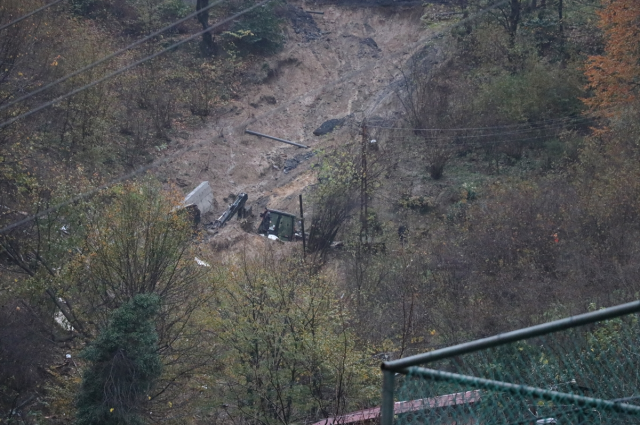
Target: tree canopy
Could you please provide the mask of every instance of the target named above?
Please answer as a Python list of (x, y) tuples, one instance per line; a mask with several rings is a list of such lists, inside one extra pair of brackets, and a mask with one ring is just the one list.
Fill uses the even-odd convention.
[(612, 107), (621, 106), (638, 100), (638, 95), (640, 91), (640, 3), (633, 0), (614, 0), (605, 3), (605, 8), (597, 13), (600, 19), (598, 25), (604, 33), (605, 40), (604, 53), (599, 55), (590, 56), (587, 61), (585, 73), (588, 79), (588, 87), (593, 91), (593, 95), (583, 101), (594, 110), (598, 110), (606, 116), (610, 116), (615, 113)]

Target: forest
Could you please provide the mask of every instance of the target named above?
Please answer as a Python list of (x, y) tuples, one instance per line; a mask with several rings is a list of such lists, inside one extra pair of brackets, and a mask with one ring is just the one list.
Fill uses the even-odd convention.
[[(381, 362), (638, 299), (640, 287), (640, 5), (636, 0), (455, 0), (421, 3), (327, 0), (317, 2), (174, 0), (1, 0), (0, 5), (0, 424), (125, 424), (168, 423), (248, 425), (305, 424), (380, 405)], [(266, 244), (251, 248), (233, 247), (194, 224), (180, 207), (187, 188), (165, 168), (191, 149), (188, 135), (207, 130), (235, 106), (300, 64), (287, 50), (295, 44), (322, 57), (339, 35), (293, 31), (313, 16), (301, 10), (371, 11), (379, 24), (392, 26), (398, 9), (431, 36), (395, 66), (397, 78), (388, 86), (397, 112), (383, 117), (351, 112), (335, 133), (321, 137), (293, 180), (311, 176), (304, 188), (308, 239), (305, 253), (300, 243)], [(396, 57), (364, 39), (358, 48), (382, 63)], [(256, 231), (245, 221), (235, 227), (239, 235)], [(269, 165), (259, 176), (280, 176)]]

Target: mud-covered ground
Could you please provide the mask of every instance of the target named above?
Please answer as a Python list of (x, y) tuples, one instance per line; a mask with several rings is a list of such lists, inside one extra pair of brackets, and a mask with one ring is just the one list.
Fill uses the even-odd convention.
[[(252, 209), (256, 228), (259, 220), (258, 213), (265, 207), (299, 213), (298, 196), (316, 181), (311, 165), (314, 160), (303, 149), (243, 133), (248, 129), (307, 145), (313, 150), (345, 142), (358, 134), (351, 126), (364, 117), (380, 117), (392, 120), (400, 116), (402, 109), (393, 88), (401, 77), (399, 69), (418, 49), (423, 48), (433, 31), (426, 29), (420, 20), (424, 9), (420, 6), (394, 7), (359, 7), (311, 3), (294, 2), (289, 5), (289, 21), (286, 32), (287, 40), (283, 51), (256, 64), (247, 72), (243, 95), (220, 108), (204, 127), (178, 139), (167, 153), (192, 144), (197, 148), (173, 160), (158, 173), (167, 181), (177, 181), (188, 191), (202, 181), (210, 180), (216, 203), (214, 216), (220, 214), (232, 200), (230, 195), (245, 192), (250, 196), (246, 206)], [(209, 242), (222, 251), (252, 250), (263, 239), (241, 229), (238, 220), (234, 220)], [(327, 135), (317, 136), (312, 133), (326, 121), (346, 118), (345, 123)], [(306, 11), (324, 12), (311, 14)]]

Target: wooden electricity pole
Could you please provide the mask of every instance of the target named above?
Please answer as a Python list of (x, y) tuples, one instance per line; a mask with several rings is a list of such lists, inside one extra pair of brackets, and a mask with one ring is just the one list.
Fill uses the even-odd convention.
[(366, 123), (366, 119), (364, 119), (362, 123), (361, 170), (361, 241), (364, 235), (364, 243), (368, 242), (368, 198), (367, 175), (367, 151), (368, 139)]
[(301, 224), (301, 228), (303, 247), (303, 259), (306, 259), (306, 239), (304, 221), (303, 203), (302, 198), (302, 194), (300, 194), (299, 197), (300, 210)]

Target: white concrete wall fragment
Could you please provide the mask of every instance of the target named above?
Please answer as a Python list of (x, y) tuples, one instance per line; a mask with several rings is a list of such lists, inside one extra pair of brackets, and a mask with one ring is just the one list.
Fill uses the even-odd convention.
[(208, 181), (203, 181), (191, 192), (186, 196), (183, 202), (185, 206), (186, 205), (195, 204), (203, 215), (212, 210), (214, 201), (212, 190), (210, 186)]
[(74, 329), (73, 327), (66, 318), (61, 311), (57, 311), (54, 316), (54, 320), (64, 329), (68, 331), (73, 331)]

